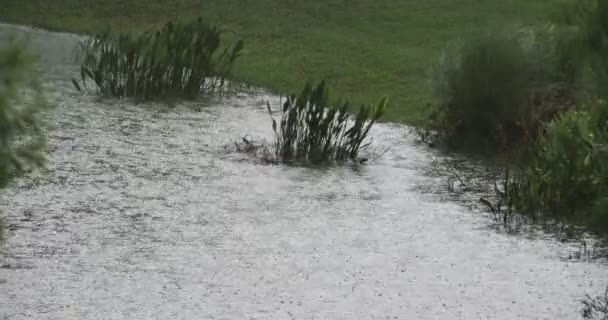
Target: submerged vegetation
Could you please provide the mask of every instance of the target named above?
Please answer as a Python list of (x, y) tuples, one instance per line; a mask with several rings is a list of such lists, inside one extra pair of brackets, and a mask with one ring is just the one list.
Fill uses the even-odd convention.
[[(40, 114), (49, 107), (42, 93), (41, 86), (35, 73), (32, 58), (26, 54), (24, 45), (13, 41), (7, 48), (0, 49), (0, 188), (4, 188), (15, 178), (22, 175), (31, 170), (40, 167), (44, 164), (46, 139)], [(4, 235), (0, 224), (0, 238)]]
[[(358, 158), (360, 150), (368, 146), (364, 141), (372, 127), (385, 112), (387, 105), (387, 98), (382, 98), (376, 106), (361, 106), (353, 121), (349, 109), (349, 104), (345, 101), (340, 108), (334, 107), (328, 108), (328, 92), (325, 87), (326, 83), (322, 82), (315, 86), (307, 84), (299, 96), (293, 95), (287, 98), (282, 107), (280, 122), (272, 118), (272, 126), (276, 139), (274, 156), (278, 161), (286, 163), (298, 162), (302, 163), (319, 164), (335, 161), (353, 160), (361, 162), (366, 160)], [(272, 110), (268, 104), (268, 111), (272, 117)]]
[(223, 87), (236, 59), (243, 47), (243, 42), (239, 41), (231, 48), (221, 50), (220, 33), (217, 28), (206, 25), (202, 20), (198, 19), (190, 22), (169, 22), (161, 30), (150, 30), (139, 35), (103, 33), (93, 37), (82, 44), (80, 52), (82, 56), (81, 77), (80, 82), (72, 80), (78, 90), (82, 85), (86, 87), (87, 80), (92, 80), (101, 94), (119, 97), (133, 97), (140, 100), (171, 97), (195, 98), (199, 93), (209, 93)]

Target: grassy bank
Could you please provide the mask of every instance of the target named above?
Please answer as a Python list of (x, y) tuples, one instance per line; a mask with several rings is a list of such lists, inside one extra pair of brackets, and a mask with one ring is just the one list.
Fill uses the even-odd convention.
[(0, 12), (0, 21), (23, 24), (34, 24), (46, 28), (86, 33), (103, 30), (108, 26), (121, 30), (138, 30), (163, 24), (169, 19), (201, 17), (225, 29), (228, 43), (241, 38), (246, 41), (245, 49), (235, 71), (237, 78), (281, 92), (297, 92), (306, 80), (326, 79), (337, 97), (348, 97), (355, 103), (374, 104), (379, 96), (389, 96), (392, 102), (386, 116), (387, 120), (415, 123), (428, 102), (432, 99), (429, 81), (429, 66), (449, 42), (478, 31), (511, 23), (541, 24), (562, 0), (531, 1), (527, 0), (387, 0), (379, 1), (357, 0), (316, 0), (304, 1), (282, 0), (180, 0), (172, 1), (150, 0), (58, 0), (54, 1), (32, 0), (4, 0)]

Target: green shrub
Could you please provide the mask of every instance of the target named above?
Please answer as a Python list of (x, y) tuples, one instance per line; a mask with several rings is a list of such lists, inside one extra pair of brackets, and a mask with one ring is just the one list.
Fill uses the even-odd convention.
[[(40, 119), (40, 115), (48, 106), (42, 93), (41, 86), (33, 69), (32, 58), (27, 55), (23, 45), (15, 43), (9, 43), (8, 47), (0, 50), (0, 188), (6, 187), (12, 179), (43, 165), (45, 156), (45, 146), (46, 138), (42, 130), (43, 125)], [(4, 237), (3, 232), (0, 224), (0, 238)]]
[[(202, 92), (209, 92), (222, 87), (230, 73), (231, 69), (243, 46), (243, 42), (239, 41), (231, 48), (227, 48), (220, 52), (220, 32), (214, 27), (209, 27), (199, 19), (188, 23), (169, 22), (160, 30), (151, 30), (139, 35), (120, 34), (116, 35), (108, 33), (98, 35), (84, 42), (81, 47), (83, 62), (81, 68), (81, 83), (86, 86), (87, 79), (92, 80), (102, 94), (120, 97), (133, 97), (143, 100), (176, 96), (192, 99)], [(80, 84), (74, 80), (74, 85), (80, 90)]]
[(46, 137), (42, 129), (43, 125), (40, 118), (41, 114), (47, 107), (40, 85), (32, 65), (32, 59), (25, 52), (24, 45), (13, 43), (8, 48), (0, 50), (0, 188), (4, 188), (14, 177), (19, 176), (30, 170), (41, 166), (44, 162)]
[(494, 150), (513, 146), (525, 141), (533, 141), (539, 131), (542, 122), (550, 119), (572, 105), (579, 71), (579, 46), (574, 41), (574, 37), (571, 33), (550, 27), (534, 31), (523, 31), (510, 34), (498, 32), (486, 34), (467, 40), (455, 50), (444, 55), (435, 71), (435, 91), (438, 103), (427, 123), (426, 128), (436, 134), (431, 136), (440, 142), (446, 142), (456, 146), (473, 144)]
[(524, 212), (542, 219), (554, 219), (587, 226), (597, 233), (608, 234), (608, 183), (608, 106), (599, 102), (587, 111), (571, 111), (546, 125), (546, 131), (533, 146), (529, 160), (517, 181), (513, 185), (516, 206)]
[[(363, 143), (372, 127), (383, 114), (386, 108), (387, 102), (386, 98), (381, 99), (377, 106), (361, 106), (354, 120), (348, 111), (349, 107), (347, 101), (339, 108), (328, 108), (328, 93), (323, 82), (315, 86), (307, 84), (299, 96), (292, 95), (282, 106), (282, 114), (279, 125), (273, 117), (272, 124), (276, 137), (276, 144), (275, 155), (278, 160), (285, 163), (299, 162), (301, 163), (320, 164), (333, 161), (356, 160), (361, 149), (368, 145)], [(272, 117), (272, 112), (269, 105), (268, 109)]]

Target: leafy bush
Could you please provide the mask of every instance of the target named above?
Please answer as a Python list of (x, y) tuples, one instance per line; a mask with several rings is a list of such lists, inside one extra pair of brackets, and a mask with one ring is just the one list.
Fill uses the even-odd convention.
[(587, 111), (570, 111), (558, 119), (547, 124), (545, 133), (533, 146), (529, 160), (519, 178), (513, 185), (516, 206), (525, 212), (544, 219), (558, 219), (577, 224), (587, 225), (591, 230), (599, 233), (608, 234), (608, 197), (608, 105), (599, 102)]
[(44, 162), (46, 136), (43, 132), (40, 115), (47, 107), (40, 85), (32, 67), (32, 59), (25, 52), (24, 45), (13, 43), (6, 49), (0, 50), (0, 188), (5, 187), (14, 177), (19, 176), (31, 169), (41, 166)]
[[(33, 169), (43, 165), (46, 138), (42, 130), (42, 123), (40, 119), (40, 113), (47, 109), (47, 104), (42, 93), (41, 86), (33, 70), (31, 57), (26, 54), (24, 46), (16, 43), (10, 43), (8, 47), (0, 50), (0, 188), (6, 187), (11, 180)], [(0, 224), (0, 238), (2, 238), (2, 230)]]
[(432, 115), (427, 122), (427, 133), (432, 132), (431, 138), (457, 146), (468, 144), (477, 144), (494, 150), (515, 145), (524, 141), (533, 141), (538, 133), (543, 121), (549, 120), (572, 105), (579, 71), (579, 53), (572, 34), (551, 27), (534, 31), (524, 31), (513, 34), (499, 33), (485, 34), (466, 41), (453, 52), (444, 55), (436, 69), (435, 88), (438, 104)]
[[(327, 108), (328, 102), (328, 93), (323, 82), (315, 86), (307, 84), (299, 96), (291, 95), (282, 106), (282, 114), (279, 125), (273, 117), (272, 124), (276, 137), (276, 144), (275, 155), (278, 160), (285, 163), (298, 162), (317, 164), (333, 161), (356, 160), (361, 149), (368, 145), (363, 143), (372, 127), (383, 114), (387, 105), (387, 98), (382, 98), (376, 107), (361, 106), (354, 120), (352, 122), (347, 101), (339, 108)], [(272, 111), (268, 105), (268, 110), (272, 117)]]
[[(120, 34), (116, 35), (108, 33), (98, 35), (84, 42), (81, 47), (83, 62), (81, 68), (81, 83), (86, 86), (87, 79), (92, 80), (102, 94), (120, 97), (133, 97), (144, 100), (174, 96), (193, 98), (202, 92), (212, 91), (223, 86), (243, 46), (243, 42), (239, 41), (231, 48), (227, 48), (220, 52), (220, 32), (214, 27), (209, 27), (199, 19), (188, 23), (169, 22), (160, 30), (151, 30), (139, 35)], [(80, 90), (80, 84), (74, 79), (73, 84)]]

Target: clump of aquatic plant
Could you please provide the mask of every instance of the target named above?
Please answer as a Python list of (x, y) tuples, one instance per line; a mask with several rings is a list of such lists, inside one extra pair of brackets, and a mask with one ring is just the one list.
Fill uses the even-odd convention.
[(531, 146), (531, 151), (518, 175), (506, 184), (509, 188), (509, 201), (521, 212), (537, 220), (567, 222), (572, 225), (585, 226), (591, 231), (601, 235), (608, 235), (608, 105), (600, 102), (584, 111), (571, 111), (545, 125), (544, 134)]
[(584, 319), (591, 319), (604, 320), (608, 320), (608, 286), (603, 294), (596, 297), (592, 297), (588, 295), (586, 297), (582, 302), (583, 304), (582, 315)]
[[(366, 160), (358, 158), (360, 150), (370, 145), (364, 142), (370, 130), (383, 114), (387, 105), (387, 98), (382, 98), (376, 106), (361, 106), (353, 120), (350, 112), (348, 102), (343, 103), (340, 107), (328, 107), (328, 94), (323, 81), (315, 86), (308, 83), (300, 94), (288, 97), (282, 107), (282, 113), (279, 122), (272, 118), (272, 125), (276, 137), (275, 156), (277, 160), (286, 163), (299, 162), (303, 163), (318, 164), (336, 161), (354, 160), (360, 162)], [(268, 104), (268, 110), (272, 117), (272, 110)]]
[(564, 110), (572, 106), (575, 92), (574, 88), (578, 79), (580, 54), (574, 37), (571, 33), (550, 27), (539, 30), (518, 30), (514, 32), (492, 32), (468, 39), (441, 58), (435, 69), (434, 87), (437, 100), (437, 104), (419, 132), (424, 140), (431, 143), (443, 142), (456, 147), (474, 145), (487, 150), (498, 150), (534, 140), (543, 122), (548, 121)]
[(89, 80), (93, 81), (101, 94), (119, 97), (132, 97), (142, 100), (169, 97), (195, 98), (198, 94), (211, 92), (224, 86), (233, 66), (243, 47), (243, 41), (238, 41), (233, 47), (221, 49), (220, 32), (217, 28), (209, 26), (199, 19), (188, 22), (169, 22), (161, 30), (150, 30), (142, 34), (134, 35), (123, 33), (118, 34), (106, 33), (98, 35), (82, 43), (80, 52), (82, 59), (80, 82), (72, 80), (78, 90)]
[[(33, 59), (26, 52), (23, 44), (12, 42), (5, 48), (0, 50), (0, 188), (4, 188), (15, 178), (20, 176), (33, 169), (41, 167), (44, 163), (45, 155), (46, 137), (43, 131), (43, 125), (40, 114), (47, 109), (48, 105), (45, 100), (40, 83), (33, 67)], [(0, 224), (0, 239), (4, 235)]]

